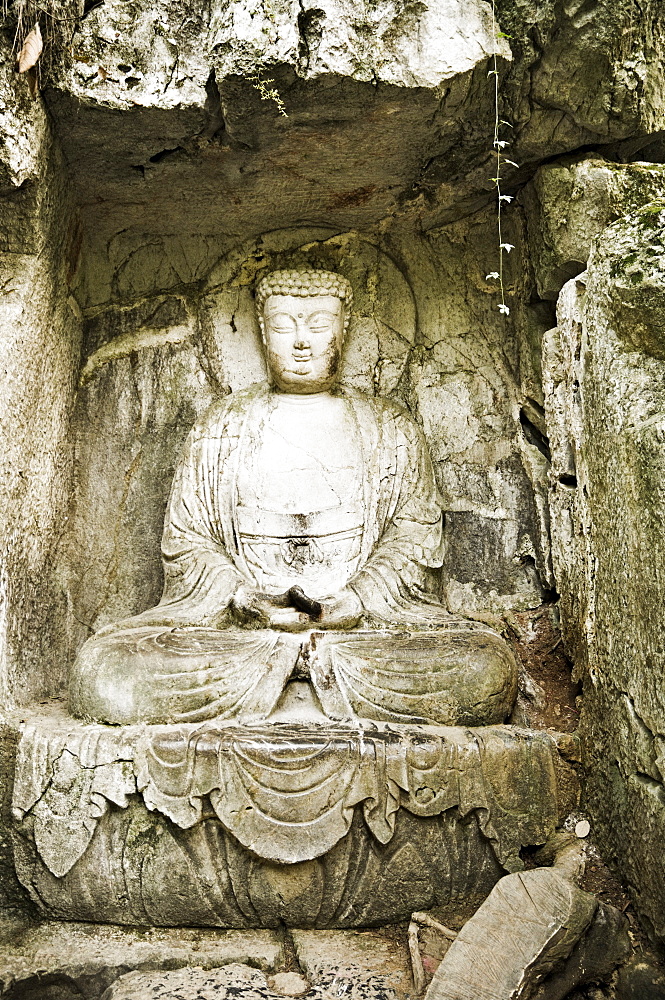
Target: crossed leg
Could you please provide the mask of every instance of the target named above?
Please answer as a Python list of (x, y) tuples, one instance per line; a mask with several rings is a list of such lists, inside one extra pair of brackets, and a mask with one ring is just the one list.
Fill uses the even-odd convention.
[(218, 630), (207, 628), (166, 628), (162, 625), (130, 629), (93, 637), (84, 644), (73, 667), (70, 681), (69, 702), (72, 714), (86, 719), (113, 724), (191, 722), (219, 719), (265, 717), (275, 705), (298, 659), (303, 637), (269, 630), (246, 631), (241, 629)]
[(401, 723), (485, 725), (504, 721), (513, 706), (516, 691), (517, 669), (510, 649), (497, 633), (475, 623), (458, 622), (430, 631), (357, 630), (352, 632), (316, 631), (296, 634), (266, 630), (142, 627), (91, 638), (83, 647), (73, 668), (70, 686), (70, 709), (75, 716), (113, 724), (186, 722), (236, 718), (244, 723), (268, 718), (290, 679), (307, 679), (316, 692), (325, 715), (334, 720), (363, 719)]
[(371, 631), (312, 633), (309, 656), (311, 679), (326, 714), (333, 718), (353, 717), (380, 721), (450, 725), (488, 725), (504, 722), (512, 710), (517, 690), (517, 665), (508, 644), (491, 629), (471, 623), (460, 622), (441, 629), (398, 633)]

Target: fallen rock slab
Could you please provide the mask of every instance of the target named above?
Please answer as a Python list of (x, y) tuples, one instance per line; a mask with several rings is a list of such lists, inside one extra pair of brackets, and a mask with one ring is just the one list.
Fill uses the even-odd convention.
[[(576, 983), (563, 978), (559, 987), (544, 993), (536, 992), (547, 975), (553, 970), (559, 970), (591, 924), (599, 906), (594, 896), (580, 889), (554, 868), (541, 868), (506, 876), (499, 881), (485, 902), (464, 926), (436, 971), (426, 995), (426, 1000), (527, 1000), (540, 996), (553, 1000), (561, 1000)], [(607, 948), (611, 948), (611, 935), (608, 935)]]

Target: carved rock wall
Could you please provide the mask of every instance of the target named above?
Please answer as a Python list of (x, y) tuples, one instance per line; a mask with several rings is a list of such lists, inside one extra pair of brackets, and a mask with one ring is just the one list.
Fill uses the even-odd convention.
[(70, 619), (66, 598), (58, 581), (55, 552), (67, 522), (72, 465), (71, 432), (72, 402), (80, 354), (81, 328), (79, 307), (71, 294), (81, 237), (70, 196), (65, 166), (53, 141), (52, 130), (43, 106), (28, 98), (23, 80), (15, 80), (8, 47), (3, 44), (0, 59), (0, 242), (0, 366), (2, 382), (0, 404), (0, 702), (11, 705), (56, 693), (66, 678), (67, 637)]
[[(0, 69), (0, 174), (2, 358), (7, 387), (0, 402), (3, 448), (0, 487), (0, 694), (3, 705), (31, 702), (59, 691), (76, 647), (100, 624), (154, 603), (161, 585), (157, 547), (173, 464), (188, 427), (214, 395), (239, 387), (260, 373), (248, 288), (260, 270), (294, 257), (347, 272), (358, 289), (359, 314), (347, 358), (347, 377), (372, 391), (391, 391), (408, 405), (427, 433), (448, 518), (449, 555), (441, 591), (453, 610), (534, 606), (553, 585), (548, 524), (552, 511), (556, 584), (562, 592), (567, 643), (587, 677), (587, 722), (600, 780), (616, 782), (616, 808), (589, 787), (608, 842), (625, 847), (626, 870), (639, 889), (642, 911), (660, 928), (646, 845), (654, 844), (662, 794), (657, 733), (662, 732), (657, 631), (660, 492), (656, 436), (660, 401), (652, 336), (654, 292), (637, 305), (608, 297), (622, 269), (607, 245), (597, 258), (598, 305), (583, 305), (581, 286), (567, 286), (557, 334), (545, 339), (549, 427), (544, 426), (541, 345), (561, 283), (585, 267), (593, 234), (661, 188), (659, 169), (607, 163), (663, 154), (665, 12), (658, 0), (600, 0), (596, 3), (496, 0), (497, 26), (484, 0), (359, 2), (275, 0), (181, 4), (173, 0), (109, 0), (99, 5), (63, 0), (64, 28), (48, 27), (41, 98), (32, 102), (6, 47)], [(502, 140), (510, 142), (505, 191), (525, 194), (504, 211), (504, 236), (516, 249), (506, 259), (510, 317), (498, 315), (496, 291), (485, 275), (496, 270), (493, 49), (497, 48)], [(635, 258), (624, 291), (641, 290), (648, 270)], [(555, 463), (548, 507), (548, 433)], [(614, 549), (618, 530), (630, 558), (621, 563)], [(658, 247), (644, 227), (630, 237)], [(580, 164), (575, 150), (591, 147), (597, 154)], [(621, 347), (621, 328), (639, 339)], [(597, 455), (587, 442), (598, 433)]]
[[(83, 312), (83, 357), (79, 368), (76, 317), (63, 313), (67, 284), (62, 280), (72, 233), (65, 207), (53, 211), (57, 229), (39, 266), (50, 272), (49, 305), (38, 312), (59, 354), (48, 391), (61, 393), (49, 408), (49, 430), (59, 441), (39, 460), (39, 444), (13, 435), (22, 455), (52, 464), (57, 501), (50, 499), (41, 555), (21, 556), (10, 576), (34, 598), (32, 617), (20, 605), (27, 641), (14, 642), (4, 682), (20, 702), (55, 691), (64, 679), (67, 662), (94, 627), (155, 602), (161, 583), (157, 546), (173, 463), (188, 427), (214, 395), (257, 375), (247, 287), (257, 272), (302, 247), (301, 257), (339, 267), (357, 283), (363, 306), (347, 366), (351, 380), (398, 395), (424, 424), (448, 515), (449, 553), (441, 593), (454, 611), (535, 606), (553, 585), (549, 552), (539, 343), (552, 315), (516, 253), (507, 262), (511, 317), (500, 317), (488, 273), (496, 268), (494, 198), (492, 53), (496, 48), (504, 138), (512, 143), (505, 188), (516, 191), (542, 159), (594, 143), (632, 156), (662, 123), (662, 9), (646, 3), (638, 19), (629, 0), (593, 6), (500, 2), (494, 26), (489, 3), (440, 0), (432, 4), (343, 2), (188, 5), (138, 0), (87, 7), (69, 0), (61, 11), (70, 21), (48, 22), (42, 96), (66, 164), (32, 189), (56, 204), (67, 175), (81, 224), (81, 265), (74, 275), (72, 309)], [(21, 184), (31, 156), (41, 177), (57, 156), (41, 103), (28, 100), (26, 78), (13, 79), (3, 118), (8, 184)], [(527, 259), (522, 207), (506, 211), (505, 235)], [(66, 519), (69, 447), (76, 449), (69, 527), (44, 573), (40, 571)], [(38, 379), (24, 374), (39, 397), (37, 412), (48, 400)], [(35, 344), (25, 371), (48, 356)], [(65, 432), (79, 377), (74, 416)], [(55, 569), (58, 585), (46, 594)]]
[(587, 800), (602, 847), (616, 862), (632, 892), (636, 906), (652, 935), (665, 939), (665, 873), (661, 848), (665, 809), (665, 701), (663, 697), (663, 640), (665, 515), (663, 445), (665, 439), (664, 346), (665, 294), (665, 201), (659, 199), (620, 219), (597, 238), (587, 274), (566, 284), (559, 301), (559, 327), (547, 337), (548, 423), (552, 430), (553, 456), (552, 497), (554, 565), (561, 586), (565, 635), (584, 685), (583, 729), (586, 749)]

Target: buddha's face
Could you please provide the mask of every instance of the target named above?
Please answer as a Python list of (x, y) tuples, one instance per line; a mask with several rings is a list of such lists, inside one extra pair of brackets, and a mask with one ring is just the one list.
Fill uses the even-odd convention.
[(261, 326), (269, 370), (275, 384), (284, 392), (306, 394), (324, 391), (330, 388), (337, 380), (344, 334), (344, 302), (335, 295), (315, 295), (304, 297), (285, 295), (270, 295), (265, 302)]

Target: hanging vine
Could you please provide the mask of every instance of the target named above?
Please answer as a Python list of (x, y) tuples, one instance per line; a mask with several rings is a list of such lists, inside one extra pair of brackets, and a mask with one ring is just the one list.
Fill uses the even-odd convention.
[(512, 128), (512, 123), (500, 118), (498, 55), (498, 41), (502, 38), (508, 39), (510, 36), (499, 30), (496, 18), (495, 0), (492, 0), (491, 6), (492, 18), (493, 56), (492, 68), (487, 75), (494, 80), (494, 130), (492, 151), (495, 158), (495, 175), (491, 178), (497, 193), (498, 271), (492, 271), (486, 276), (486, 280), (498, 280), (500, 299), (498, 309), (500, 313), (507, 316), (511, 312), (505, 300), (504, 269), (504, 255), (514, 250), (514, 245), (503, 241), (502, 224), (502, 208), (513, 200), (513, 197), (502, 192), (502, 165), (507, 164), (517, 168), (518, 164), (506, 156), (504, 151), (510, 144), (509, 140), (500, 138), (501, 126)]

